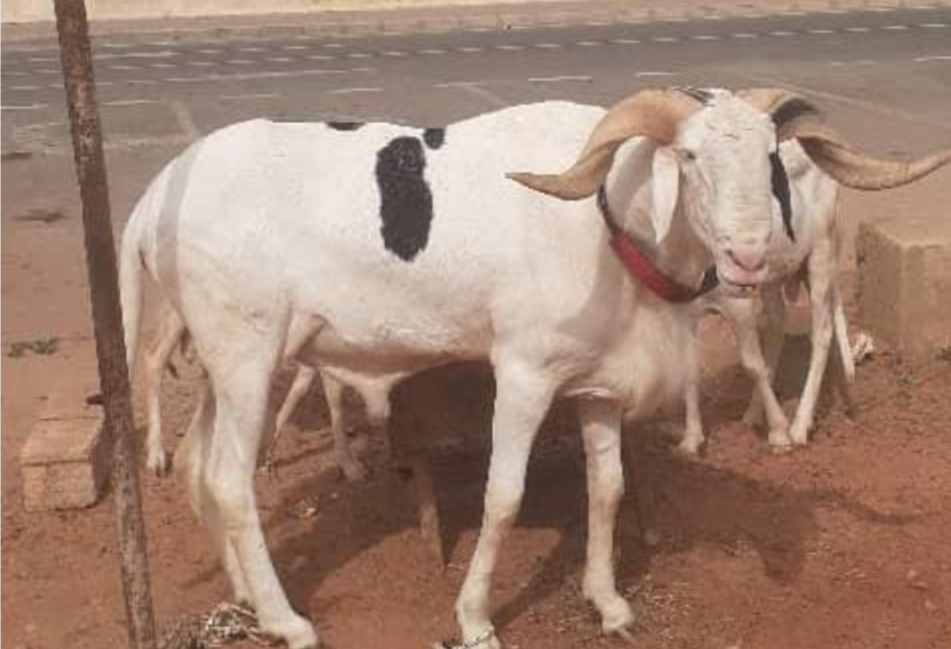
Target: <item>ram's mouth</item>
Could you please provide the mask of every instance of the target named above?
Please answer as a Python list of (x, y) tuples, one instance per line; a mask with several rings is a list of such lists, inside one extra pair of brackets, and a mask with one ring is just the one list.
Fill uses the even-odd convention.
[(732, 277), (718, 269), (718, 275), (721, 285), (729, 294), (740, 297), (748, 297), (753, 295), (759, 287), (759, 282)]

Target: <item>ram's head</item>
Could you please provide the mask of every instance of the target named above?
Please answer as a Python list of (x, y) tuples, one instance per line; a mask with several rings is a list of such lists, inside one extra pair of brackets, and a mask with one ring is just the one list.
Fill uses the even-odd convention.
[(604, 184), (620, 145), (635, 137), (645, 137), (653, 142), (651, 221), (659, 244), (676, 218), (684, 218), (711, 255), (722, 284), (736, 294), (747, 294), (768, 276), (767, 257), (776, 210), (788, 209), (776, 195), (776, 178), (782, 167), (777, 148), (783, 140), (796, 138), (810, 158), (831, 177), (846, 186), (870, 191), (908, 184), (950, 161), (951, 152), (946, 151), (908, 162), (883, 161), (848, 145), (840, 135), (823, 123), (818, 110), (802, 98), (778, 89), (753, 89), (734, 94), (723, 90), (670, 89), (642, 91), (612, 107), (596, 126), (575, 165), (559, 175), (514, 173), (509, 176), (525, 186), (565, 200), (577, 200), (591, 196)]

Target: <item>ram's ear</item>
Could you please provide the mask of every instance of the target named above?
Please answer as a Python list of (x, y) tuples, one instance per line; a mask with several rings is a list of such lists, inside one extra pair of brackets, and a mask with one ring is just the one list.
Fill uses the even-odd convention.
[(658, 147), (654, 153), (652, 165), (652, 200), (653, 206), (651, 218), (657, 244), (661, 243), (669, 231), (674, 212), (678, 202), (680, 174), (679, 159), (671, 147)]

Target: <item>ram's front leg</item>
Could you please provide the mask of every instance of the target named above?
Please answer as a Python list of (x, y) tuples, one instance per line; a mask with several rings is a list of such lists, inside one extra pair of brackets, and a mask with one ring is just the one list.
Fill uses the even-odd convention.
[(791, 444), (788, 433), (788, 421), (772, 388), (772, 373), (763, 355), (756, 324), (755, 305), (751, 300), (730, 300), (726, 312), (733, 323), (739, 348), (741, 363), (754, 382), (756, 392), (764, 408), (769, 430), (768, 435), (769, 443), (775, 448), (787, 448)]
[(588, 508), (588, 525), (587, 558), (583, 583), (583, 595), (595, 606), (602, 618), (602, 628), (605, 633), (616, 633), (626, 637), (636, 618), (631, 606), (617, 591), (614, 572), (614, 539), (617, 511), (624, 492), (624, 479), (621, 455), (621, 410), (617, 403), (599, 399), (581, 401), (578, 408), (584, 442), (587, 468)]
[(492, 450), (485, 496), (483, 520), (478, 542), (455, 608), (464, 646), (474, 649), (501, 649), (490, 619), (489, 597), (492, 576), (502, 542), (516, 519), (522, 499), (527, 465), (532, 445), (540, 425), (549, 408), (554, 389), (544, 378), (519, 363), (519, 367), (496, 366), (497, 391), (493, 415)]
[(675, 448), (678, 454), (691, 458), (696, 456), (704, 442), (704, 437), (700, 404), (699, 384), (700, 380), (700, 362), (698, 349), (697, 326), (700, 321), (696, 321), (685, 352), (684, 362), (686, 366), (685, 397), (685, 424), (680, 443)]

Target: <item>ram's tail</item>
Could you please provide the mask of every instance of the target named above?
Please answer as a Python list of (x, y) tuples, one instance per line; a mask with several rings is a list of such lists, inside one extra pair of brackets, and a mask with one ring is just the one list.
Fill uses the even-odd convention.
[(119, 284), (126, 357), (130, 381), (134, 375), (141, 316), (143, 305), (143, 275), (144, 269), (141, 250), (137, 214), (144, 202), (140, 202), (128, 223), (122, 237), (118, 261)]

